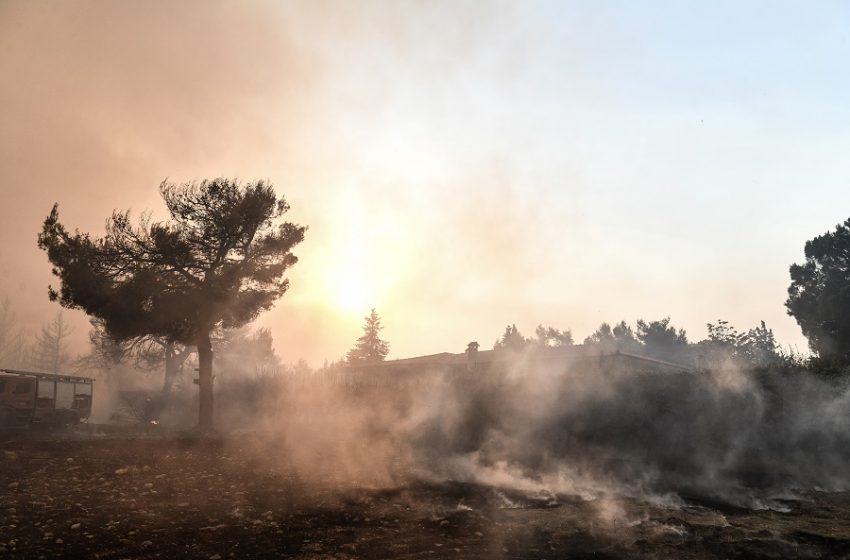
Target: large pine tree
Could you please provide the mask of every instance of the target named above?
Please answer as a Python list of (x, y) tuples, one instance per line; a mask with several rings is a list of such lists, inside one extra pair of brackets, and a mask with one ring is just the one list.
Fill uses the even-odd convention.
[(789, 315), (794, 317), (809, 342), (810, 349), (823, 359), (843, 364), (850, 364), (850, 305), (850, 218), (832, 230), (805, 242), (805, 262), (790, 266), (791, 283), (788, 289), (789, 296), (785, 304)]
[(284, 274), (297, 260), (290, 250), (303, 240), (306, 228), (281, 219), (290, 208), (283, 197), (278, 196), (271, 184), (261, 181), (244, 184), (236, 180), (221, 178), (183, 184), (164, 183), (159, 187), (170, 216), (166, 222), (153, 222), (146, 216), (134, 227), (127, 212), (115, 212), (107, 224), (106, 237), (97, 239), (79, 232), (71, 233), (60, 223), (56, 205), (45, 221), (37, 243), (46, 252), (61, 283), (59, 290), (49, 289), (50, 297), (65, 307), (81, 309), (93, 317), (102, 320), (108, 334), (119, 341), (149, 335), (161, 337), (168, 341), (197, 347), (199, 362), (199, 427), (205, 430), (213, 429), (213, 361), (211, 333), (218, 328), (234, 328), (247, 324), (285, 293), (290, 285)]

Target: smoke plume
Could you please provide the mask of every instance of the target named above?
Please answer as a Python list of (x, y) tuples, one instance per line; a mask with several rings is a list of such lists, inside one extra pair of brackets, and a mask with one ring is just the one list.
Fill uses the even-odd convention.
[(850, 485), (846, 467), (849, 460), (850, 392), (804, 374), (720, 370), (709, 373), (631, 373), (590, 366), (568, 368), (542, 365), (520, 355), (505, 369), (483, 373), (434, 371), (384, 383), (351, 385), (316, 380), (284, 389), (282, 398), (269, 402), (275, 412), (265, 416), (260, 448), (277, 450), (270, 455), (294, 466), (306, 476), (326, 476), (380, 486), (399, 484), (412, 479), (476, 482), (550, 497), (569, 496), (590, 499), (613, 495), (628, 496), (674, 505), (689, 503), (721, 503), (737, 507), (782, 508), (781, 499), (798, 490), (846, 490)]

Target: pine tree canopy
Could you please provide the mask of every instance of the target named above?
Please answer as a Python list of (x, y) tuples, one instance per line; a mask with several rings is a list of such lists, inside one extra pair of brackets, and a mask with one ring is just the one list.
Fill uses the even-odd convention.
[(389, 344), (378, 336), (382, 327), (380, 323), (380, 318), (373, 307), (369, 316), (365, 317), (365, 321), (363, 329), (363, 335), (359, 337), (354, 347), (346, 354), (346, 360), (351, 364), (366, 364), (379, 362), (385, 359), (389, 351)]

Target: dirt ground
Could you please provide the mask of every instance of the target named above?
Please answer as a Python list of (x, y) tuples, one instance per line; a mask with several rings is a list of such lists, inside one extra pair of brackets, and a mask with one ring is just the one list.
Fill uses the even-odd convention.
[(0, 435), (0, 557), (19, 558), (428, 558), (835, 558), (850, 557), (850, 494), (807, 493), (785, 502), (788, 512), (744, 510), (704, 504), (670, 508), (612, 496), (588, 501), (569, 496), (529, 495), (507, 489), (470, 484), (411, 482), (395, 488), (376, 489), (329, 479), (307, 482), (286, 466), (267, 461), (242, 438), (152, 437), (107, 436), (74, 440), (16, 435)]

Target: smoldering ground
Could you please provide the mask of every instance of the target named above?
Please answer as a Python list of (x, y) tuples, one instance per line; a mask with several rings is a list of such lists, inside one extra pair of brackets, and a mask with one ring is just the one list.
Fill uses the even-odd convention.
[(564, 368), (540, 365), (527, 356), (518, 356), (507, 369), (482, 373), (433, 371), (409, 378), (354, 384), (316, 380), (287, 383), (263, 396), (256, 445), (269, 460), (286, 462), (306, 477), (330, 475), (351, 482), (390, 487), (414, 480), (477, 482), (553, 499), (569, 496), (590, 499), (616, 495), (669, 504), (710, 503), (739, 507), (783, 509), (783, 500), (799, 490), (841, 491), (850, 488), (850, 391), (802, 373), (726, 370), (698, 373), (634, 373), (606, 371), (597, 367)]
[(727, 371), (699, 374), (604, 371), (597, 367), (543, 368), (529, 355), (498, 371), (423, 371), (411, 376), (348, 375), (338, 372), (227, 380), (224, 371), (216, 393), (220, 434), (202, 437), (177, 428), (191, 426), (191, 399), (179, 405), (185, 416), (172, 415), (148, 433), (134, 435), (118, 430), (96, 437), (56, 436), (49, 444), (32, 434), (0, 441), (0, 555), (27, 558), (98, 557), (297, 558), (587, 558), (848, 557), (850, 549), (850, 493), (811, 491), (845, 489), (847, 391), (803, 375)]

